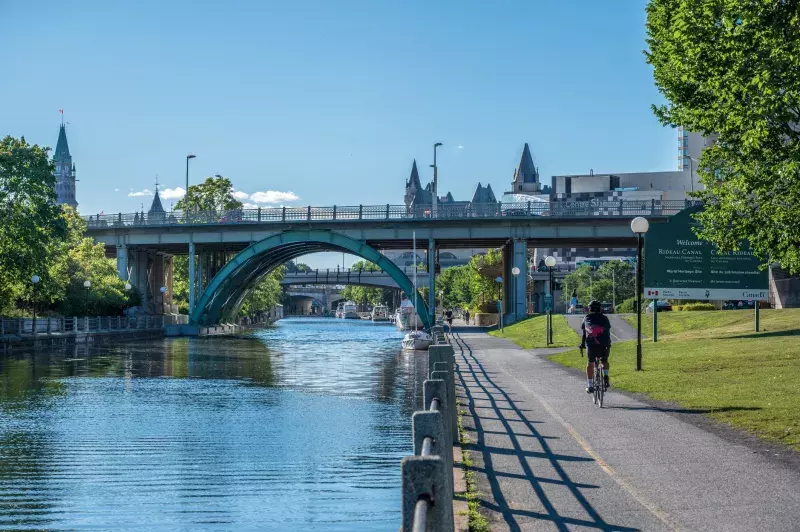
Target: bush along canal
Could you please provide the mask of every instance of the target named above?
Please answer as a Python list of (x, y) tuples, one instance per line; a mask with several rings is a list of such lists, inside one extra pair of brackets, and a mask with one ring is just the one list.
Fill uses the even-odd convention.
[(401, 332), (363, 320), (283, 319), (275, 327), (254, 331), (246, 338), (162, 338), (109, 346), (74, 346), (70, 349), (0, 357), (0, 526), (0, 530), (50, 529), (245, 530), (307, 530), (346, 531), (397, 530), (401, 521), (401, 459), (413, 453), (410, 418), (421, 403), (428, 358), (422, 353), (403, 353), (400, 349)]

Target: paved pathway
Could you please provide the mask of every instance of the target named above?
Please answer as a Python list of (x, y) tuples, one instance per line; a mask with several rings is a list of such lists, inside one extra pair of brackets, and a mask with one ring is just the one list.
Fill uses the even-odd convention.
[(716, 435), (684, 420), (687, 415), (653, 407), (612, 390), (606, 396), (607, 408), (598, 410), (584, 392), (584, 378), (547, 360), (538, 352), (524, 350), (507, 341), (482, 334), (455, 334), (454, 343), (459, 370), (461, 403), (472, 415), (464, 417), (464, 425), (473, 442), (472, 458), (478, 471), (482, 505), (494, 530), (644, 530), (795, 531), (800, 529), (800, 469), (766, 456), (748, 445)]
[[(611, 325), (612, 342), (631, 340), (636, 339), (636, 329), (632, 326), (620, 316), (615, 314), (607, 314)], [(580, 336), (581, 332), (580, 326), (585, 315), (580, 315), (564, 315), (567, 322)], [(644, 315), (642, 319), (646, 319)]]

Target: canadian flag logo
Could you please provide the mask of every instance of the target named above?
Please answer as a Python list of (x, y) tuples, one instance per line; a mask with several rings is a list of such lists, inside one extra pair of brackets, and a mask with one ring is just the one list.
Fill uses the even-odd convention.
[(657, 296), (658, 295), (658, 291), (657, 290), (653, 291), (654, 290), (648, 290), (648, 295), (653, 295)]

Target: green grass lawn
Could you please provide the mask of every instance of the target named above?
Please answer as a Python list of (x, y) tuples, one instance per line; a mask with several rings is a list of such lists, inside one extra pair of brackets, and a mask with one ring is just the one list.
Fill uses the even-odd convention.
[[(610, 374), (613, 386), (629, 391), (644, 393), (654, 399), (675, 403), (685, 408), (700, 410), (713, 419), (747, 431), (764, 439), (785, 443), (800, 452), (800, 309), (764, 310), (761, 314), (762, 332), (753, 332), (753, 311), (668, 312), (659, 314), (659, 343), (648, 341), (643, 344), (643, 372), (635, 372), (635, 342), (616, 343), (612, 350)], [(584, 367), (586, 361), (577, 350), (553, 355), (551, 359), (564, 365), (579, 368)]]
[[(538, 315), (524, 320), (504, 328), (503, 331), (497, 330), (488, 333), (499, 338), (507, 338), (525, 349), (542, 348), (546, 347), (546, 315)], [(580, 338), (568, 324), (563, 315), (553, 315), (553, 337), (554, 343), (549, 347), (576, 347), (580, 342)]]

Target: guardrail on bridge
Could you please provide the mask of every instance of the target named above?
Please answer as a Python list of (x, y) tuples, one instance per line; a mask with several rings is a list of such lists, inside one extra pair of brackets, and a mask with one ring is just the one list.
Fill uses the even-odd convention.
[(284, 207), (189, 212), (177, 211), (149, 214), (137, 213), (97, 214), (83, 217), (89, 229), (114, 227), (240, 224), (310, 221), (317, 222), (352, 221), (406, 221), (439, 219), (443, 220), (548, 217), (562, 218), (660, 216), (672, 215), (694, 204), (691, 200), (639, 200), (535, 201), (520, 203), (491, 203), (483, 204), (461, 203), (453, 205), (440, 204), (435, 214), (429, 205), (410, 207), (390, 204), (374, 206)]
[(454, 528), (453, 500), (454, 496), (453, 463), (453, 445), (458, 443), (458, 437), (455, 386), (455, 360), (453, 348), (445, 339), (441, 325), (433, 328), (434, 344), (429, 347), (427, 377), (423, 384), (423, 409), (412, 414), (412, 435), (414, 454), (403, 459), (401, 464), (402, 474), (402, 532), (444, 531), (452, 532)]

